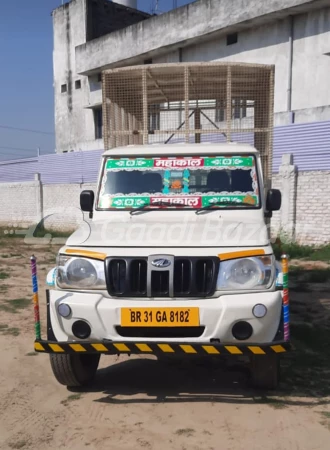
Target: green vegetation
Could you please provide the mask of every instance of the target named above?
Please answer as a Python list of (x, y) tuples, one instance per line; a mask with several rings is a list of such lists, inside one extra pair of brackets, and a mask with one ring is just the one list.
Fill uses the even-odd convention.
[(257, 397), (254, 398), (254, 401), (259, 404), (267, 404), (271, 407), (275, 409), (283, 409), (287, 407), (288, 406), (285, 400), (280, 399), (276, 398), (272, 398), (267, 396), (263, 396), (259, 398)]
[(179, 429), (175, 431), (175, 434), (181, 436), (185, 436), (189, 437), (193, 435), (194, 432), (195, 434), (195, 430), (190, 428), (187, 428), (183, 429)]
[(302, 258), (314, 261), (321, 261), (330, 262), (330, 244), (319, 247), (310, 246), (297, 244), (298, 243), (285, 243), (278, 240), (273, 246), (274, 253), (277, 259), (280, 259), (281, 255), (284, 253), (289, 255), (291, 259), (302, 259)]
[(20, 330), (18, 328), (14, 327), (10, 327), (6, 324), (0, 324), (0, 333), (3, 335), (8, 335), (17, 336), (20, 334)]
[(17, 299), (11, 300), (6, 300), (1, 303), (0, 304), (0, 311), (2, 311), (10, 313), (17, 313), (21, 310), (22, 310), (31, 305), (31, 300), (26, 298), (21, 298)]
[(1, 284), (0, 287), (0, 293), (6, 293), (8, 290), (8, 285), (5, 285)]
[[(43, 224), (39, 224), (37, 225), (33, 225), (27, 229), (16, 228), (20, 233), (15, 235), (15, 230), (9, 227), (5, 228), (4, 227), (0, 228), (0, 239), (15, 239), (20, 240), (24, 239), (29, 230), (31, 230), (30, 234), (34, 229), (32, 237), (39, 238), (43, 238), (47, 236), (53, 238), (68, 238), (72, 234), (73, 230), (69, 232), (62, 232), (50, 229), (45, 228)], [(21, 256), (16, 254), (12, 256)]]
[(39, 354), (39, 353), (32, 351), (34, 352), (30, 352), (25, 355), (26, 356), (38, 356)]
[(0, 272), (0, 280), (3, 280), (8, 278), (11, 276), (6, 272)]
[(48, 234), (49, 235), (53, 238), (67, 238), (71, 235), (73, 231), (67, 232), (62, 232), (45, 228), (43, 224), (41, 223), (36, 226), (33, 235), (33, 237), (43, 238), (44, 237)]

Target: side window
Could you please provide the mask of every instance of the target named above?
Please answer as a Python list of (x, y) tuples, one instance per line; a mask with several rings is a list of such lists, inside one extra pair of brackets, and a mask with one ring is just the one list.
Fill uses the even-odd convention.
[(95, 137), (95, 139), (102, 139), (103, 135), (103, 123), (102, 108), (95, 108), (93, 111), (94, 117)]

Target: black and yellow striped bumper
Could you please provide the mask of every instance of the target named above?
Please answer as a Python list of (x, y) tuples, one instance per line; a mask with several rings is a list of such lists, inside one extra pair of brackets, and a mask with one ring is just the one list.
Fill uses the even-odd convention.
[(146, 343), (120, 342), (54, 342), (41, 340), (35, 341), (34, 348), (36, 352), (65, 354), (68, 353), (88, 353), (111, 354), (152, 354), (156, 355), (167, 354), (172, 354), (209, 355), (213, 356), (220, 355), (250, 355), (281, 354), (290, 351), (290, 343), (286, 342), (274, 342), (269, 344), (257, 345), (250, 344), (248, 345), (226, 345), (201, 343), (158, 343), (150, 342)]

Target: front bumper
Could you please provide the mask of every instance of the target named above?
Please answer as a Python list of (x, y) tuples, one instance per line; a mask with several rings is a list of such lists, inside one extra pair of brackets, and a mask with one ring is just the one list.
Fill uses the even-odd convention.
[[(167, 352), (172, 353), (175, 348), (178, 352), (195, 353), (189, 346), (193, 345), (196, 351), (206, 352), (217, 343), (215, 354), (224, 352), (231, 353), (226, 347), (235, 352), (235, 348), (243, 349), (235, 354), (250, 352), (249, 347), (259, 347), (262, 351), (276, 345), (283, 337), (279, 332), (282, 328), (282, 295), (281, 291), (243, 294), (223, 294), (217, 298), (186, 300), (182, 299), (174, 300), (149, 300), (141, 299), (135, 300), (107, 298), (100, 293), (90, 293), (72, 292), (52, 290), (47, 292), (47, 341), (37, 341), (37, 351), (48, 352), (54, 352), (54, 347), (60, 352), (68, 351), (85, 351), (107, 353), (141, 353), (143, 348), (149, 353), (164, 352), (161, 348), (173, 348)], [(160, 308), (165, 307), (199, 307), (200, 324), (204, 330), (200, 336), (194, 337), (184, 333), (180, 338), (155, 336), (151, 338), (140, 334), (129, 337), (121, 337), (118, 327), (121, 323), (121, 307), (139, 307)], [(232, 333), (233, 325), (239, 321), (247, 321), (251, 326), (254, 334), (242, 344), (235, 339)], [(76, 320), (86, 320), (91, 328), (91, 335), (86, 340), (76, 338), (72, 331), (72, 327)], [(255, 318), (252, 312), (253, 306), (260, 303), (267, 307), (267, 315), (261, 319)], [(58, 307), (63, 302), (70, 306), (72, 313), (68, 318), (61, 317), (58, 313)]]
[(218, 356), (231, 355), (255, 355), (278, 354), (287, 353), (290, 349), (290, 343), (281, 341), (261, 345), (255, 344), (224, 345), (205, 343), (194, 343), (142, 342), (86, 342), (87, 341), (79, 342), (58, 342), (43, 340), (36, 340), (34, 346), (36, 352), (47, 353), (68, 354), (108, 354), (112, 355), (119, 354), (150, 354), (158, 356), (163, 354), (200, 355)]

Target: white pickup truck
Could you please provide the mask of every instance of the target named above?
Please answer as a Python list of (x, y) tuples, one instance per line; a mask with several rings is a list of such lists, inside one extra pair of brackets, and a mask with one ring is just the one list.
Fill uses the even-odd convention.
[(80, 203), (83, 211), (89, 212), (91, 220), (75, 232), (59, 252), (53, 288), (47, 292), (48, 302), (47, 340), (36, 340), (35, 351), (50, 353), (51, 365), (57, 381), (68, 386), (80, 386), (92, 381), (102, 354), (149, 354), (158, 356), (187, 355), (236, 358), (244, 355), (249, 358), (253, 385), (265, 388), (275, 388), (278, 382), (280, 354), (289, 350), (289, 342), (284, 337), (285, 318), (281, 288), (276, 281), (279, 274), (270, 242), (267, 218), (281, 206), (281, 193), (273, 188), (265, 192), (259, 152), (254, 147), (243, 144), (228, 143), (224, 144), (190, 144), (131, 146), (111, 150), (104, 153), (96, 192), (83, 190)]

